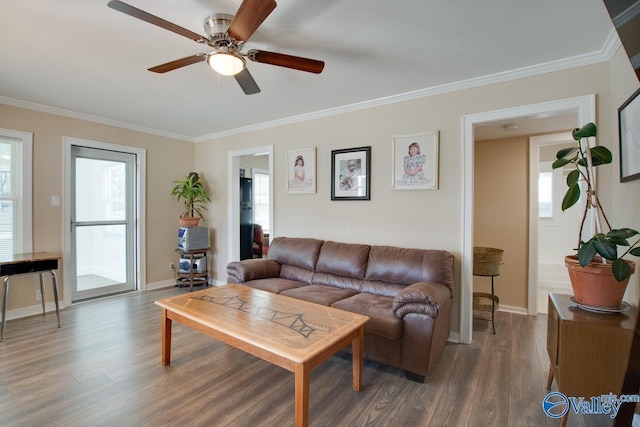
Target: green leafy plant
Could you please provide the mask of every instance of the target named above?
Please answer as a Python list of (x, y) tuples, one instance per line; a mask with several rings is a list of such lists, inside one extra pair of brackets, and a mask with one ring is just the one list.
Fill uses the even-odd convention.
[[(572, 135), (576, 142), (576, 146), (559, 150), (552, 166), (553, 170), (571, 164), (576, 168), (567, 175), (566, 181), (568, 188), (562, 202), (563, 211), (578, 203), (584, 190), (586, 201), (581, 221), (578, 242), (578, 262), (584, 267), (600, 255), (605, 263), (607, 259), (612, 261), (612, 272), (617, 281), (623, 281), (631, 276), (631, 267), (622, 258), (628, 254), (640, 257), (640, 237), (632, 245), (628, 239), (638, 235), (638, 231), (628, 228), (612, 229), (599, 200), (593, 182), (595, 167), (611, 163), (613, 156), (609, 149), (603, 146), (596, 146), (590, 147), (586, 138), (597, 136), (597, 127), (593, 122), (573, 130)], [(584, 225), (590, 209), (595, 209), (596, 227), (596, 234), (585, 242), (581, 240)], [(619, 246), (627, 249), (618, 257), (618, 250)], [(603, 220), (608, 230), (605, 234), (602, 229)]]
[(184, 179), (173, 181), (175, 185), (170, 194), (179, 201), (183, 200), (185, 206), (185, 210), (179, 217), (197, 217), (203, 219), (202, 211), (207, 209), (206, 203), (212, 202), (211, 201), (210, 197), (203, 185), (203, 183), (199, 178), (198, 174), (194, 172), (190, 172)]

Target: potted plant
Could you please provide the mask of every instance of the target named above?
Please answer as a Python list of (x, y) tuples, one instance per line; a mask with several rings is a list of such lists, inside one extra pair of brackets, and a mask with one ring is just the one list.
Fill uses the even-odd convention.
[[(593, 123), (589, 123), (581, 128), (573, 129), (572, 136), (576, 142), (576, 146), (559, 150), (552, 166), (554, 170), (571, 164), (576, 168), (567, 175), (566, 181), (568, 188), (562, 202), (563, 211), (576, 204), (584, 193), (585, 204), (580, 225), (577, 254), (565, 257), (565, 264), (568, 269), (576, 301), (586, 306), (608, 309), (618, 309), (621, 305), (628, 281), (635, 268), (634, 261), (622, 259), (628, 254), (640, 256), (640, 239), (636, 238), (634, 243), (628, 240), (638, 235), (638, 231), (628, 228), (612, 228), (599, 201), (594, 182), (594, 168), (612, 162), (612, 153), (605, 146), (596, 146), (590, 147), (586, 138), (597, 136), (597, 126)], [(596, 230), (593, 236), (586, 241), (582, 241), (583, 230), (588, 213), (594, 208)], [(606, 226), (606, 233), (603, 227), (603, 221)]]
[(203, 183), (199, 178), (198, 174), (194, 172), (190, 172), (184, 179), (173, 181), (175, 185), (170, 194), (179, 201), (182, 199), (186, 210), (180, 214), (179, 221), (182, 226), (197, 226), (200, 219), (203, 219), (202, 211), (207, 209), (206, 204), (212, 201), (210, 197), (203, 185)]

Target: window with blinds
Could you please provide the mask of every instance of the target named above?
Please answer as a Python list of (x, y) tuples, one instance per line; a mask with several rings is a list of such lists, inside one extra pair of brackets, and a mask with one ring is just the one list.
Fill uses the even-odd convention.
[(32, 134), (0, 128), (0, 255), (32, 252), (32, 193), (31, 167), (32, 161)]

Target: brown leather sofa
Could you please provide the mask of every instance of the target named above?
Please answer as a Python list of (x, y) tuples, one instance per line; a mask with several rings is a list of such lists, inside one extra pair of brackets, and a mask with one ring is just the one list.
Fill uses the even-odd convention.
[(365, 331), (365, 359), (402, 369), (409, 379), (422, 382), (433, 368), (449, 334), (453, 280), (453, 255), (447, 251), (397, 248), (398, 247), (343, 243), (306, 238), (277, 237), (272, 241), (267, 258), (230, 262), (227, 267), (228, 281), (332, 307), (370, 316)]

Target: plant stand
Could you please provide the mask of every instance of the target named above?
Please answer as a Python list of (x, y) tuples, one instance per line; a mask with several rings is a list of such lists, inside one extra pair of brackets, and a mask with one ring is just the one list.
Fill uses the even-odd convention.
[(179, 268), (176, 277), (176, 286), (180, 287), (185, 286), (190, 286), (190, 292), (193, 291), (193, 286), (203, 285), (208, 286), (208, 269), (206, 264), (203, 272), (198, 272), (194, 271), (194, 261), (203, 258), (205, 258), (210, 248), (203, 248), (205, 249), (187, 250), (176, 249), (176, 252), (181, 256), (179, 258), (188, 260), (189, 264), (189, 269), (186, 273)]
[(499, 307), (499, 298), (495, 295), (494, 286), (494, 277), (500, 274), (491, 275), (475, 274), (473, 276), (486, 277), (491, 277), (491, 293), (475, 292), (473, 294), (473, 309), (478, 311), (482, 311), (491, 312), (491, 318), (492, 332), (495, 336), (496, 333), (495, 326), (495, 311), (497, 311)]

